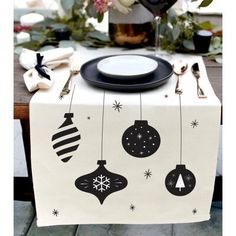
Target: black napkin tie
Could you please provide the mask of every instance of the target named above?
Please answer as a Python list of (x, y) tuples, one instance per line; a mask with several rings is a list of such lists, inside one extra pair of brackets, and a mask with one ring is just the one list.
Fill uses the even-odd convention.
[(47, 67), (44, 65), (42, 65), (42, 61), (44, 56), (41, 56), (40, 53), (38, 53), (36, 54), (37, 60), (37, 65), (36, 63), (35, 68), (37, 71), (41, 76), (46, 78), (46, 79), (50, 80), (50, 76), (47, 74), (43, 68), (43, 67)]

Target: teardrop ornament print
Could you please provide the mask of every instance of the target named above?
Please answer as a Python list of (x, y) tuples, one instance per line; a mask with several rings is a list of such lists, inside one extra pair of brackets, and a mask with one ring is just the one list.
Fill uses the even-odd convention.
[(73, 113), (65, 113), (64, 116), (66, 119), (58, 129), (58, 132), (52, 136), (53, 148), (58, 156), (63, 162), (68, 162), (72, 157), (74, 153), (78, 148), (79, 146), (79, 142), (81, 138), (79, 131), (75, 126), (72, 120), (73, 116)]

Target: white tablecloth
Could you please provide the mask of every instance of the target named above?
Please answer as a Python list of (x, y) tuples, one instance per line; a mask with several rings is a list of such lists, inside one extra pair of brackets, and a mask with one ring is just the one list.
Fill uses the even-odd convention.
[[(172, 55), (173, 60), (181, 58), (187, 61), (190, 67), (194, 62), (198, 62), (201, 70), (201, 85), (209, 98), (200, 100), (196, 94), (196, 81), (189, 69), (181, 79), (183, 93), (181, 97), (181, 111), (179, 96), (174, 93), (176, 78), (174, 74), (166, 84), (153, 90), (138, 93), (125, 93), (109, 91), (92, 87), (78, 75), (74, 81), (76, 88), (61, 100), (58, 97), (69, 73), (68, 68), (62, 67), (55, 70), (58, 79), (52, 88), (46, 91), (38, 91), (33, 97), (30, 103), (30, 119), (33, 180), (36, 204), (38, 226), (70, 224), (138, 224), (173, 223), (194, 222), (208, 220), (213, 192), (215, 177), (220, 124), (220, 103), (210, 85), (202, 58), (197, 56), (183, 55)], [(118, 53), (136, 53), (151, 54), (143, 49), (128, 51), (122, 51), (118, 49), (109, 49), (89, 50), (78, 46), (79, 61), (81, 64), (90, 59), (100, 56)], [(180, 111), (183, 119), (180, 124)], [(182, 140), (182, 155), (180, 154), (181, 146)], [(182, 139), (180, 130), (182, 124)]]

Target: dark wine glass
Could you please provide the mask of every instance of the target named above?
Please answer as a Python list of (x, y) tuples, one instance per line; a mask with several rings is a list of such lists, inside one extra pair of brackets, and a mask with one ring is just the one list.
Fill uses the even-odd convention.
[(172, 6), (178, 1), (176, 0), (139, 0), (140, 3), (153, 14), (155, 22), (155, 53), (156, 57), (160, 48), (160, 30), (161, 16)]

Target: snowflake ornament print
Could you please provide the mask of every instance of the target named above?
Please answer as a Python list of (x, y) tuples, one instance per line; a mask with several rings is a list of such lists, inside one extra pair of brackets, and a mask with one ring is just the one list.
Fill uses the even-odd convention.
[(96, 196), (102, 205), (107, 196), (117, 191), (119, 191), (123, 189), (127, 186), (128, 182), (126, 178), (120, 175), (111, 172), (107, 170), (104, 166), (107, 162), (104, 160), (98, 160), (97, 164), (100, 166), (93, 172), (89, 174), (80, 177), (76, 179), (75, 184), (75, 185), (79, 190), (90, 193)]

